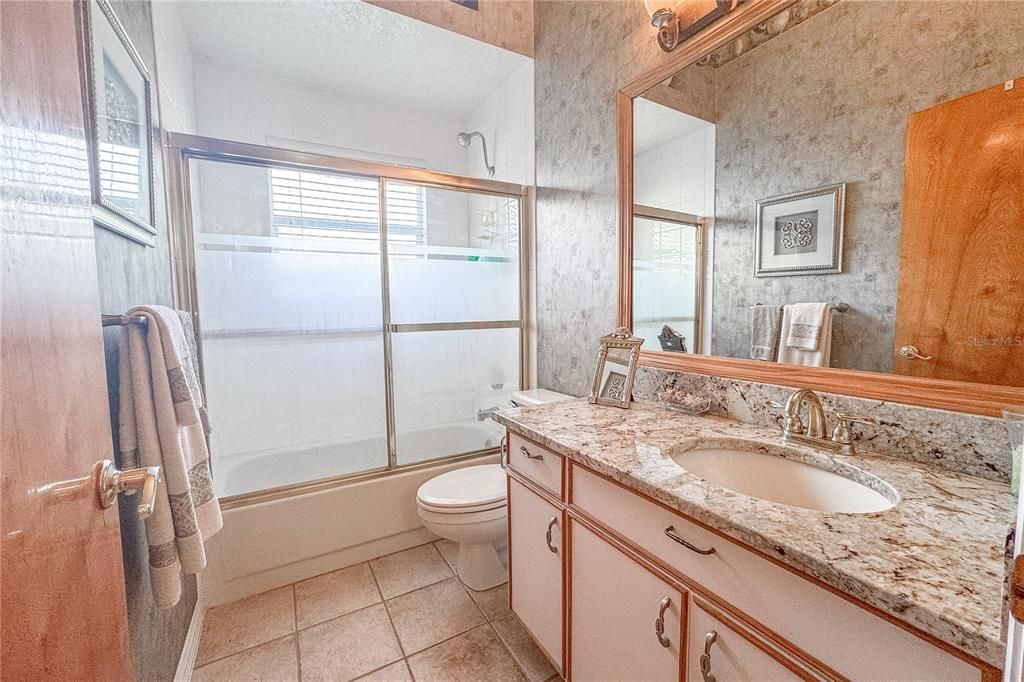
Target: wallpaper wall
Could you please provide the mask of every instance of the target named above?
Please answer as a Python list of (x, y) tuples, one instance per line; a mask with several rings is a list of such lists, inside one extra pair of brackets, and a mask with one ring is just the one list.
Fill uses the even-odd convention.
[[(979, 2), (888, 3), (843, 1), (721, 66), (691, 66), (687, 70), (715, 70), (717, 123), (716, 206), (712, 350), (715, 355), (749, 357), (750, 305), (824, 300), (849, 302), (851, 310), (834, 318), (832, 366), (882, 372), (891, 371), (897, 299), (906, 118), (912, 113), (1024, 74), (1024, 15), (1014, 3), (986, 3), (982, 22)], [(832, 275), (753, 278), (756, 200), (841, 182), (848, 182), (845, 234), (845, 273)]]

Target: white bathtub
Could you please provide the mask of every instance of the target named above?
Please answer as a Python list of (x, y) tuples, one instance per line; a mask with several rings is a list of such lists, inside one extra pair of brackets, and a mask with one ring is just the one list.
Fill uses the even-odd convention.
[[(299, 483), (337, 477), (383, 467), (387, 464), (386, 441), (383, 437), (323, 444), (299, 449), (281, 449), (235, 455), (214, 459), (214, 476), (218, 497), (225, 497)], [(411, 464), (499, 446), (502, 430), (496, 423), (487, 420), (483, 422), (458, 422), (397, 434), (398, 464)]]
[[(225, 509), (223, 529), (208, 544), (208, 565), (200, 579), (201, 598), (207, 607), (224, 603), (437, 539), (422, 526), (415, 499), (416, 490), (426, 480), (455, 468), (499, 461), (494, 453), (456, 462), (442, 460), (423, 467), (340, 484), (328, 488)], [(363, 457), (374, 451), (374, 441), (329, 444), (287, 452), (261, 452), (231, 457), (214, 468), (218, 491), (256, 489), (324, 478), (365, 469)], [(446, 425), (400, 435), (398, 442), (399, 452), (415, 452), (416, 456), (400, 459), (402, 464), (478, 450), (489, 441), (496, 447), (503, 429), (495, 423), (472, 421)]]

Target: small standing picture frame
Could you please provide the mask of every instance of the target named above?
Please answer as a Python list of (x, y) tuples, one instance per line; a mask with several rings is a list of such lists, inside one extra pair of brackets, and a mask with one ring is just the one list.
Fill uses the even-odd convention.
[(589, 402), (593, 404), (612, 406), (622, 408), (629, 408), (632, 400), (632, 389), (643, 339), (633, 336), (627, 328), (621, 327), (615, 331), (601, 338), (598, 362)]
[(841, 273), (844, 229), (845, 183), (802, 191), (757, 201), (755, 277), (785, 276)]
[(153, 130), (150, 75), (108, 0), (80, 0), (76, 3), (81, 76), (84, 97), (90, 165), (90, 177), (94, 223), (147, 246), (155, 246), (154, 151), (152, 141)]

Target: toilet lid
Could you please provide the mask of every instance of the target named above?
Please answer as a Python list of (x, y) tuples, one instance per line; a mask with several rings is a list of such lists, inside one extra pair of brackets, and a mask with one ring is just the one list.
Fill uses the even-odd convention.
[(429, 480), (420, 486), (417, 493), (417, 499), (422, 505), (441, 510), (447, 509), (465, 511), (475, 507), (491, 508), (503, 504), (506, 498), (506, 486), (505, 475), (499, 464), (490, 464), (462, 468), (444, 473)]

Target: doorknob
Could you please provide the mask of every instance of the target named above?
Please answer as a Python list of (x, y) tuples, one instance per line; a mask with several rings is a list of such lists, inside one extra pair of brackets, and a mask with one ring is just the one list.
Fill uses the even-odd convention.
[(133, 493), (140, 488), (142, 492), (137, 511), (137, 516), (140, 520), (148, 518), (153, 512), (157, 487), (161, 479), (161, 470), (159, 466), (154, 466), (120, 471), (111, 460), (102, 460), (94, 467), (94, 475), (97, 498), (101, 507), (105, 509), (112, 505), (118, 493), (125, 492)]
[(899, 348), (899, 353), (902, 358), (909, 359), (927, 361), (931, 360), (933, 356), (926, 356), (922, 355), (917, 347), (913, 345), (904, 345)]

